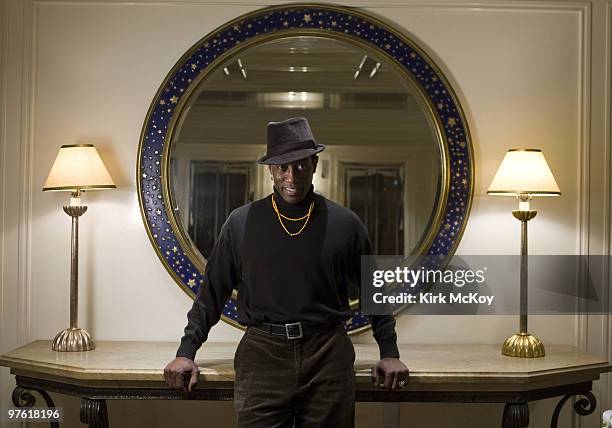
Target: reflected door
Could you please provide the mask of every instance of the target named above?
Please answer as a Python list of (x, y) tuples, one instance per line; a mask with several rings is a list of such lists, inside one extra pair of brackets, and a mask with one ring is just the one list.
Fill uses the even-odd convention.
[(372, 243), (375, 255), (404, 255), (404, 220), (403, 209), (404, 203), (403, 186), (403, 166), (362, 165), (346, 166), (345, 173), (346, 205), (358, 215), (365, 225)]
[(254, 165), (247, 163), (200, 161), (192, 161), (190, 165), (192, 196), (189, 213), (189, 225), (188, 232), (199, 250), (205, 258), (209, 257), (222, 226), (232, 210), (245, 204), (250, 199), (251, 189), (251, 176)]

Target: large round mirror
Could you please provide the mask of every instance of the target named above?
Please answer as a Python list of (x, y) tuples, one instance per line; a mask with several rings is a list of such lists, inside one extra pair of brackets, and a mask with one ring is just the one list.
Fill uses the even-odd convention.
[[(229, 22), (200, 41), (181, 58), (156, 95), (143, 129), (138, 167), (140, 200), (148, 232), (162, 261), (182, 288), (193, 296), (203, 284), (203, 269), (223, 222), (234, 208), (273, 192), (266, 168), (257, 165), (255, 160), (265, 153), (266, 123), (298, 116), (307, 117), (317, 140), (328, 148), (319, 155), (319, 164), (313, 182), (316, 192), (353, 210), (365, 224), (377, 255), (450, 255), (456, 248), (467, 219), (472, 193), (473, 171), (471, 146), (462, 111), (449, 84), (432, 60), (412, 41), (376, 19), (356, 11), (332, 6), (286, 6), (264, 9)], [(358, 311), (358, 300), (352, 300), (353, 316), (346, 325), (349, 331), (362, 331), (370, 321)], [(236, 324), (235, 294), (223, 311), (225, 321)]]

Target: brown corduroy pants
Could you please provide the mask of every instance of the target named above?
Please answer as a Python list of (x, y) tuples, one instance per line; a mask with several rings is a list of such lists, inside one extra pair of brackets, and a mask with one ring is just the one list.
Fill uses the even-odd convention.
[(239, 427), (257, 428), (261, 427), (270, 428), (293, 427), (297, 428), (320, 427), (352, 427), (354, 418), (355, 380), (353, 367), (355, 355), (352, 343), (342, 326), (338, 325), (327, 331), (292, 340), (280, 336), (276, 336), (251, 328), (246, 331), (237, 349), (234, 361), (236, 375), (234, 400)]

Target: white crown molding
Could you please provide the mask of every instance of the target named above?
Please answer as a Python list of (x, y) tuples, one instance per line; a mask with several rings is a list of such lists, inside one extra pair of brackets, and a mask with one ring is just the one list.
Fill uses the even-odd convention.
[[(605, 45), (605, 63), (606, 69), (604, 87), (604, 91), (606, 98), (604, 111), (605, 117), (606, 157), (606, 177), (605, 177), (607, 201), (606, 232), (605, 239), (607, 240), (606, 251), (608, 258), (608, 264), (606, 274), (607, 278), (604, 297), (606, 306), (605, 311), (607, 315), (604, 320), (604, 324), (602, 329), (604, 345), (607, 350), (607, 359), (612, 363), (612, 257), (612, 207), (612, 96), (610, 92), (612, 89), (612, 0), (608, 0), (606, 7), (606, 19), (605, 26), (606, 30)], [(612, 403), (612, 375), (608, 373), (605, 391), (605, 402)]]
[[(32, 68), (34, 31), (32, 0), (2, 0), (0, 48), (0, 157), (2, 161), (0, 179), (0, 234), (0, 346), (3, 352), (28, 342), (30, 338), (30, 291), (32, 195), (31, 189), (32, 177), (32, 87)], [(0, 394), (2, 406), (8, 406), (12, 379), (7, 370), (0, 373), (2, 389)]]
[(26, 293), (25, 299), (28, 305), (25, 311), (27, 315), (27, 323), (24, 334), (25, 343), (30, 341), (31, 300), (30, 296), (31, 284), (31, 275), (32, 223), (33, 191), (34, 171), (34, 126), (36, 66), (37, 11), (32, 0), (27, 0), (26, 5), (27, 12), (24, 16), (24, 76), (22, 92), (25, 103), (22, 109), (24, 135), (23, 148), (23, 160), (22, 164), (23, 170), (23, 191), (26, 197), (22, 207), (23, 211), (22, 217), (24, 222), (23, 241), (25, 246), (24, 250), (25, 272), (23, 282)]
[[(588, 153), (584, 153), (588, 162), (582, 164), (582, 172), (587, 174), (589, 182), (582, 182), (581, 193), (589, 196), (581, 204), (581, 216), (581, 254), (610, 256), (612, 249), (612, 138), (611, 134), (612, 118), (612, 99), (610, 94), (612, 73), (612, 59), (610, 53), (612, 46), (612, 0), (605, 3), (593, 2), (592, 13), (596, 15), (589, 19), (591, 29), (587, 35), (592, 45), (590, 49), (596, 51), (590, 53), (586, 63), (591, 68), (584, 70), (593, 81), (588, 81), (587, 91), (603, 91), (603, 96), (599, 98), (595, 96), (589, 103), (593, 110), (583, 117), (583, 124), (591, 128), (591, 132), (583, 136), (588, 143)], [(611, 281), (612, 265), (609, 260), (600, 272), (594, 272), (602, 300), (603, 310), (601, 317), (579, 316), (581, 322), (578, 331), (580, 345), (585, 351), (598, 353), (612, 362), (612, 317), (609, 312), (612, 307)], [(594, 385), (594, 391), (601, 406), (590, 419), (600, 421), (599, 416), (609, 405), (612, 395), (612, 375), (604, 374), (599, 382)], [(586, 419), (575, 416), (573, 421), (579, 427), (588, 425)], [(597, 198), (600, 193), (603, 200), (599, 203), (591, 198)], [(588, 212), (594, 210), (600, 209), (604, 212)], [(595, 190), (598, 194), (591, 194)]]
[[(579, 239), (578, 246), (578, 254), (588, 254), (589, 249), (590, 207), (589, 201), (590, 173), (590, 157), (591, 153), (590, 138), (590, 86), (591, 56), (591, 8), (586, 4), (580, 18), (581, 33), (579, 42), (580, 50), (580, 81), (578, 107), (579, 105), (579, 131), (580, 137), (579, 146), (580, 166), (578, 187), (579, 191), (578, 202), (578, 235)], [(583, 313), (575, 316), (576, 327), (575, 345), (586, 352), (588, 345), (588, 317)]]
[[(6, 175), (6, 152), (7, 132), (6, 128), (7, 118), (7, 101), (6, 96), (8, 85), (8, 51), (6, 47), (8, 43), (9, 5), (7, 0), (0, 0), (0, 7), (0, 351), (5, 352), (13, 343), (8, 336), (12, 323), (6, 309), (9, 304), (10, 297), (6, 289), (10, 281), (6, 271), (7, 262), (5, 258), (7, 241), (6, 232), (6, 208), (7, 204), (6, 191), (7, 184)], [(0, 373), (0, 407), (4, 407), (9, 405), (8, 399), (3, 398), (10, 393), (10, 377), (7, 370), (3, 369)]]
[[(8, 50), (6, 46), (8, 43), (8, 21), (9, 23), (8, 2), (5, 0), (0, 1), (0, 173), (0, 272), (3, 272), (0, 276), (0, 337), (4, 337), (4, 333), (3, 326), (7, 326), (7, 321), (5, 321), (6, 314), (3, 310), (6, 297), (4, 291), (6, 282), (5, 278), (6, 262), (4, 257), (6, 236), (5, 232), (6, 228), (5, 208), (7, 204), (5, 186), (6, 188), (6, 143), (7, 139), (6, 122), (7, 101), (6, 96), (8, 84), (7, 80), (8, 56)], [(4, 342), (0, 346), (4, 347)]]
[[(3, 58), (1, 111), (2, 131), (0, 144), (3, 159), (2, 194), (2, 282), (3, 298), (9, 287), (17, 293), (17, 307), (16, 341), (21, 344), (28, 343), (30, 328), (30, 252), (32, 194), (31, 190), (32, 176), (32, 96), (33, 22), (33, 1), (4, 0), (3, 4), (5, 16), (2, 51)], [(3, 299), (3, 305), (8, 304)]]
[(30, 339), (30, 324), (31, 256), (32, 199), (33, 165), (33, 124), (35, 52), (34, 45), (36, 28), (33, 4), (31, 0), (22, 1), (23, 6), (22, 25), (22, 41), (23, 45), (21, 66), (22, 72), (21, 79), (21, 114), (19, 127), (21, 136), (20, 143), (20, 158), (19, 162), (21, 173), (19, 177), (19, 192), (20, 196), (19, 207), (19, 277), (18, 282), (21, 287), (19, 307), (20, 307), (20, 318), (19, 338), (21, 343), (28, 343)]
[(591, 3), (590, 1), (560, 0), (552, 1), (510, 0), (498, 1), (482, 1), (478, 2), (461, 0), (431, 1), (422, 0), (418, 1), (390, 0), (381, 1), (363, 0), (332, 1), (328, 2), (322, 1), (315, 1), (259, 0), (231, 0), (227, 1), (213, 0), (178, 0), (174, 1), (168, 0), (108, 0), (104, 1), (92, 0), (34, 0), (35, 5), (44, 4), (66, 5), (70, 4), (103, 5), (158, 6), (242, 6), (264, 7), (294, 3), (298, 4), (309, 3), (330, 4), (347, 7), (376, 8), (403, 8), (427, 10), (437, 9), (452, 10), (508, 10), (570, 10), (580, 10)]

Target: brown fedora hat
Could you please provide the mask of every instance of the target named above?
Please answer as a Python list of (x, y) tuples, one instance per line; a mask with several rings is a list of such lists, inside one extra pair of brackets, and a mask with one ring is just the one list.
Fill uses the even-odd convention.
[(295, 117), (279, 122), (269, 122), (267, 126), (267, 149), (266, 154), (257, 161), (260, 164), (273, 165), (277, 165), (289, 163), (311, 156), (324, 150), (326, 146), (316, 143), (308, 122), (306, 118), (302, 117)]

